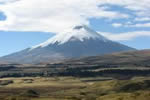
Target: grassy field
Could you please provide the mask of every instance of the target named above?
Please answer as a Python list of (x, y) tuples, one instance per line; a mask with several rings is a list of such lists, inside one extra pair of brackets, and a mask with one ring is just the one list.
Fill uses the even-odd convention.
[(0, 79), (0, 100), (150, 100), (150, 78), (148, 77), (135, 77), (130, 80), (117, 80), (109, 78), (100, 77), (92, 78), (85, 78), (65, 77), (51, 77), (47, 78), (41, 77), (26, 77), (22, 78), (6, 78)]

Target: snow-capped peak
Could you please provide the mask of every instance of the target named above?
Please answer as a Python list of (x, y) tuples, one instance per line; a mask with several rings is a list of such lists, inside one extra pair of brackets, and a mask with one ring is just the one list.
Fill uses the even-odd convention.
[(48, 40), (47, 41), (36, 46), (34, 46), (30, 49), (34, 49), (40, 47), (45, 47), (51, 44), (53, 44), (57, 43), (59, 45), (63, 44), (69, 41), (76, 41), (74, 40), (84, 41), (86, 39), (98, 39), (104, 41), (104, 42), (108, 41), (106, 38), (94, 31), (86, 26), (82, 25), (84, 26), (76, 26), (68, 30), (58, 34)]

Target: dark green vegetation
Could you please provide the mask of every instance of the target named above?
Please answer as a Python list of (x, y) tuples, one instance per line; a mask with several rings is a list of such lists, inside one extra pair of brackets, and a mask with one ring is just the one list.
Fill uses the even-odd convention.
[[(40, 76), (44, 77), (57, 76), (66, 76), (83, 77), (98, 77), (96, 76), (110, 77), (110, 76), (114, 78), (121, 79), (121, 78), (123, 79), (130, 78), (134, 76), (149, 76), (150, 74), (150, 69), (148, 68), (143, 67), (138, 68), (134, 67), (133, 68), (127, 67), (117, 67), (105, 68), (102, 66), (97, 66), (89, 67), (87, 64), (87, 68), (85, 65), (82, 65), (86, 67), (79, 67), (75, 68), (71, 66), (67, 65), (64, 65), (67, 67), (50, 67), (54, 65), (47, 65), (44, 67), (35, 67), (37, 66), (31, 67), (14, 67), (10, 69), (6, 70), (0, 71), (0, 76), (1, 78), (8, 77), (35, 77)], [(76, 66), (78, 66), (77, 64)]]
[(28, 77), (43, 76), (47, 77), (52, 76), (65, 76), (84, 77), (97, 77), (95, 76), (111, 77), (119, 79), (130, 79), (131, 77), (138, 76), (149, 76), (150, 74), (150, 50), (145, 50), (141, 51), (132, 51), (128, 52), (116, 53), (109, 55), (99, 56), (87, 57), (79, 59), (65, 61), (61, 63), (53, 64), (44, 63), (44, 64), (27, 65), (23, 64), (24, 65), (14, 64), (10, 64), (0, 65), (0, 77)]

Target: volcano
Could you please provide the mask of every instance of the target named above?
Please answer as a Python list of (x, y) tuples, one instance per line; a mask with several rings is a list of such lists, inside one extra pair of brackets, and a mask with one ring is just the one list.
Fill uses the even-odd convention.
[(45, 42), (40, 44), (26, 49), (6, 56), (0, 58), (1, 61), (5, 61), (11, 63), (41, 63), (46, 62), (53, 63), (61, 61), (66, 59), (83, 57), (90, 56), (95, 56), (99, 55), (110, 54), (116, 52), (120, 52), (125, 51), (136, 50), (132, 48), (125, 45), (121, 44), (117, 42), (112, 41), (106, 38), (100, 34), (86, 26), (82, 25), (83, 26), (76, 26), (72, 28), (61, 33), (56, 34), (56, 35)]

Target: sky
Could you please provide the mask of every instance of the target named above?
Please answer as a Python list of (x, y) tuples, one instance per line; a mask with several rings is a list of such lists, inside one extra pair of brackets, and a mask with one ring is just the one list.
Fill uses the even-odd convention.
[(150, 13), (150, 0), (0, 0), (0, 56), (2, 56), (15, 52), (19, 51), (24, 49), (38, 44), (45, 41), (53, 36), (57, 34), (61, 34), (61, 32), (73, 27), (77, 25), (86, 25), (111, 40), (119, 42), (137, 49), (150, 49)]

